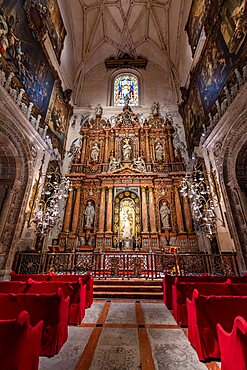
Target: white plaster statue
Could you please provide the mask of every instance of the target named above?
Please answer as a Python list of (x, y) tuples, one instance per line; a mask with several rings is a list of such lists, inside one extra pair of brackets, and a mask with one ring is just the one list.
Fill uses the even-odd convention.
[(94, 143), (92, 147), (91, 154), (91, 159), (95, 162), (97, 162), (99, 158), (99, 155), (100, 151), (98, 143)]
[(159, 110), (160, 106), (159, 102), (154, 102), (151, 108), (151, 111), (153, 115), (157, 115), (158, 117), (159, 113)]
[(158, 141), (156, 144), (155, 149), (155, 153), (156, 159), (159, 163), (160, 162), (163, 160), (164, 153), (164, 150), (160, 142)]
[(110, 159), (109, 166), (109, 170), (112, 171), (116, 170), (116, 169), (120, 168), (120, 164), (119, 160), (116, 159), (116, 158), (112, 156)]
[(101, 105), (99, 103), (95, 108), (95, 115), (99, 117), (101, 117), (103, 113), (103, 109)]
[(141, 171), (145, 171), (146, 170), (146, 166), (144, 161), (143, 158), (139, 157), (138, 158), (133, 160), (133, 167)]
[(161, 219), (162, 228), (170, 228), (170, 210), (166, 202), (164, 201), (160, 209), (160, 213)]
[(93, 226), (94, 216), (95, 212), (93, 204), (92, 205), (91, 201), (88, 201), (88, 203), (86, 207), (84, 212), (85, 218), (85, 223), (86, 221), (85, 226), (87, 227), (91, 227)]
[(123, 160), (130, 160), (131, 158), (132, 151), (132, 147), (131, 146), (128, 138), (127, 137), (124, 141), (124, 143), (122, 148), (123, 156)]

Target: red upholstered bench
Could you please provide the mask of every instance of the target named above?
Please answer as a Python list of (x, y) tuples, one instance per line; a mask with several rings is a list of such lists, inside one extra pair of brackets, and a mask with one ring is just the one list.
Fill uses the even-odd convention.
[(65, 274), (60, 275), (48, 273), (49, 274), (16, 274), (15, 272), (11, 272), (11, 280), (16, 281), (26, 281), (30, 278), (36, 281), (62, 281), (71, 282), (78, 281), (78, 277), (82, 279), (82, 284), (86, 284), (86, 300), (85, 307), (88, 308), (92, 305), (93, 301), (93, 278), (89, 272), (86, 274), (79, 275)]
[(176, 279), (175, 278), (175, 282), (172, 288), (172, 298), (173, 306), (172, 304), (173, 311), (173, 315), (178, 324), (182, 326), (188, 326), (188, 318), (186, 302), (186, 298), (192, 299), (194, 289), (198, 289), (201, 294), (208, 295), (232, 295), (232, 292), (230, 288), (231, 283), (229, 279), (227, 282), (220, 283), (210, 282), (211, 283), (203, 282), (181, 282)]
[(165, 276), (162, 281), (163, 289), (163, 300), (166, 305), (168, 309), (172, 309), (172, 286), (175, 281), (175, 277), (180, 282), (224, 282), (228, 279), (227, 278), (226, 276), (217, 276), (201, 275), (197, 275), (179, 276), (165, 275)]
[(236, 316), (242, 316), (247, 320), (247, 296), (214, 296), (216, 295), (208, 296), (200, 295), (198, 290), (194, 290), (192, 301), (187, 298), (188, 316), (188, 339), (196, 350), (200, 360), (205, 360), (209, 358), (220, 358), (220, 351), (217, 333), (217, 326), (218, 322), (226, 331), (231, 331)]
[(39, 359), (39, 355), (41, 347), (41, 339), (43, 327), (43, 321), (38, 322), (36, 326), (32, 327), (30, 324), (29, 315), (26, 311), (22, 311), (16, 319), (0, 320), (0, 359), (1, 363), (0, 366), (1, 370), (9, 370), (13, 369), (24, 370), (38, 370)]
[(219, 342), (221, 357), (221, 370), (236, 370), (234, 369), (242, 370), (247, 370), (247, 323), (241, 316), (237, 316), (234, 321), (233, 329), (230, 333), (226, 332), (221, 326), (220, 324), (217, 324), (217, 330)]
[(22, 281), (0, 281), (0, 293), (16, 293), (14, 294), (21, 293), (25, 293), (25, 292), (27, 288), (27, 283), (26, 281), (20, 282)]
[(44, 326), (42, 334), (42, 342), (40, 355), (47, 356), (52, 356), (58, 353), (68, 336), (68, 321), (69, 297), (64, 299), (61, 287), (56, 294), (4, 294), (0, 293), (0, 320), (7, 320), (16, 318), (21, 311), (26, 311), (29, 313), (31, 326), (34, 326), (43, 319), (44, 322)]
[(30, 279), (26, 282), (27, 286), (26, 293), (37, 294), (55, 294), (60, 287), (62, 289), (64, 298), (70, 297), (69, 308), (69, 312), (68, 323), (71, 325), (79, 325), (84, 317), (85, 315), (86, 284), (82, 285), (81, 278), (77, 278), (77, 281), (72, 282), (60, 281), (42, 281), (40, 282)]

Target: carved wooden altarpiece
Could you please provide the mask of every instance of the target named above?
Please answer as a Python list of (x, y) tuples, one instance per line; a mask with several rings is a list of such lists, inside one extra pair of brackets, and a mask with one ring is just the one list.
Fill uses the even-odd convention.
[[(140, 249), (149, 251), (158, 248), (165, 248), (170, 245), (175, 245), (182, 251), (198, 251), (197, 239), (194, 230), (188, 201), (180, 196), (179, 189), (180, 180), (185, 176), (185, 168), (180, 156), (175, 158), (173, 142), (173, 128), (171, 120), (158, 114), (153, 114), (143, 122), (138, 117), (128, 104), (123, 107), (123, 111), (115, 117), (115, 122), (113, 126), (108, 120), (103, 118), (101, 112), (85, 123), (81, 129), (81, 148), (75, 152), (69, 175), (73, 188), (69, 195), (66, 207), (63, 230), (60, 236), (60, 245), (64, 246), (66, 250), (117, 250)], [(88, 205), (93, 206), (91, 217), (86, 219), (86, 215), (89, 209)]]

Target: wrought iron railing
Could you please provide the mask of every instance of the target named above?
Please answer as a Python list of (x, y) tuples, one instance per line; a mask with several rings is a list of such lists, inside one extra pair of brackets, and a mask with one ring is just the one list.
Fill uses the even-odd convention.
[(163, 253), (159, 251), (150, 253), (146, 252), (84, 252), (66, 253), (62, 252), (56, 253), (33, 253), (17, 252), (13, 266), (13, 270), (17, 273), (30, 274), (54, 272), (64, 274), (78, 274), (90, 271), (93, 276), (100, 279), (113, 278), (123, 278), (121, 279), (139, 278), (152, 279), (161, 278), (166, 274), (183, 275), (200, 274), (207, 273), (211, 275), (239, 275), (239, 272), (235, 253), (213, 254), (195, 253), (181, 254)]

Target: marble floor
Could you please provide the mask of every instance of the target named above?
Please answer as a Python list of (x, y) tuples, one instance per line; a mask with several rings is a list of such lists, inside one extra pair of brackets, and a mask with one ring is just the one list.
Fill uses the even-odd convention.
[(91, 308), (87, 309), (85, 317), (80, 326), (76, 327), (69, 326), (69, 338), (57, 355), (51, 358), (40, 357), (40, 370), (138, 370), (198, 370), (208, 369), (215, 370), (220, 369), (220, 365), (216, 363), (204, 364), (199, 361), (195, 351), (187, 339), (187, 331), (179, 327), (171, 314), (162, 301), (132, 300), (95, 300)]

